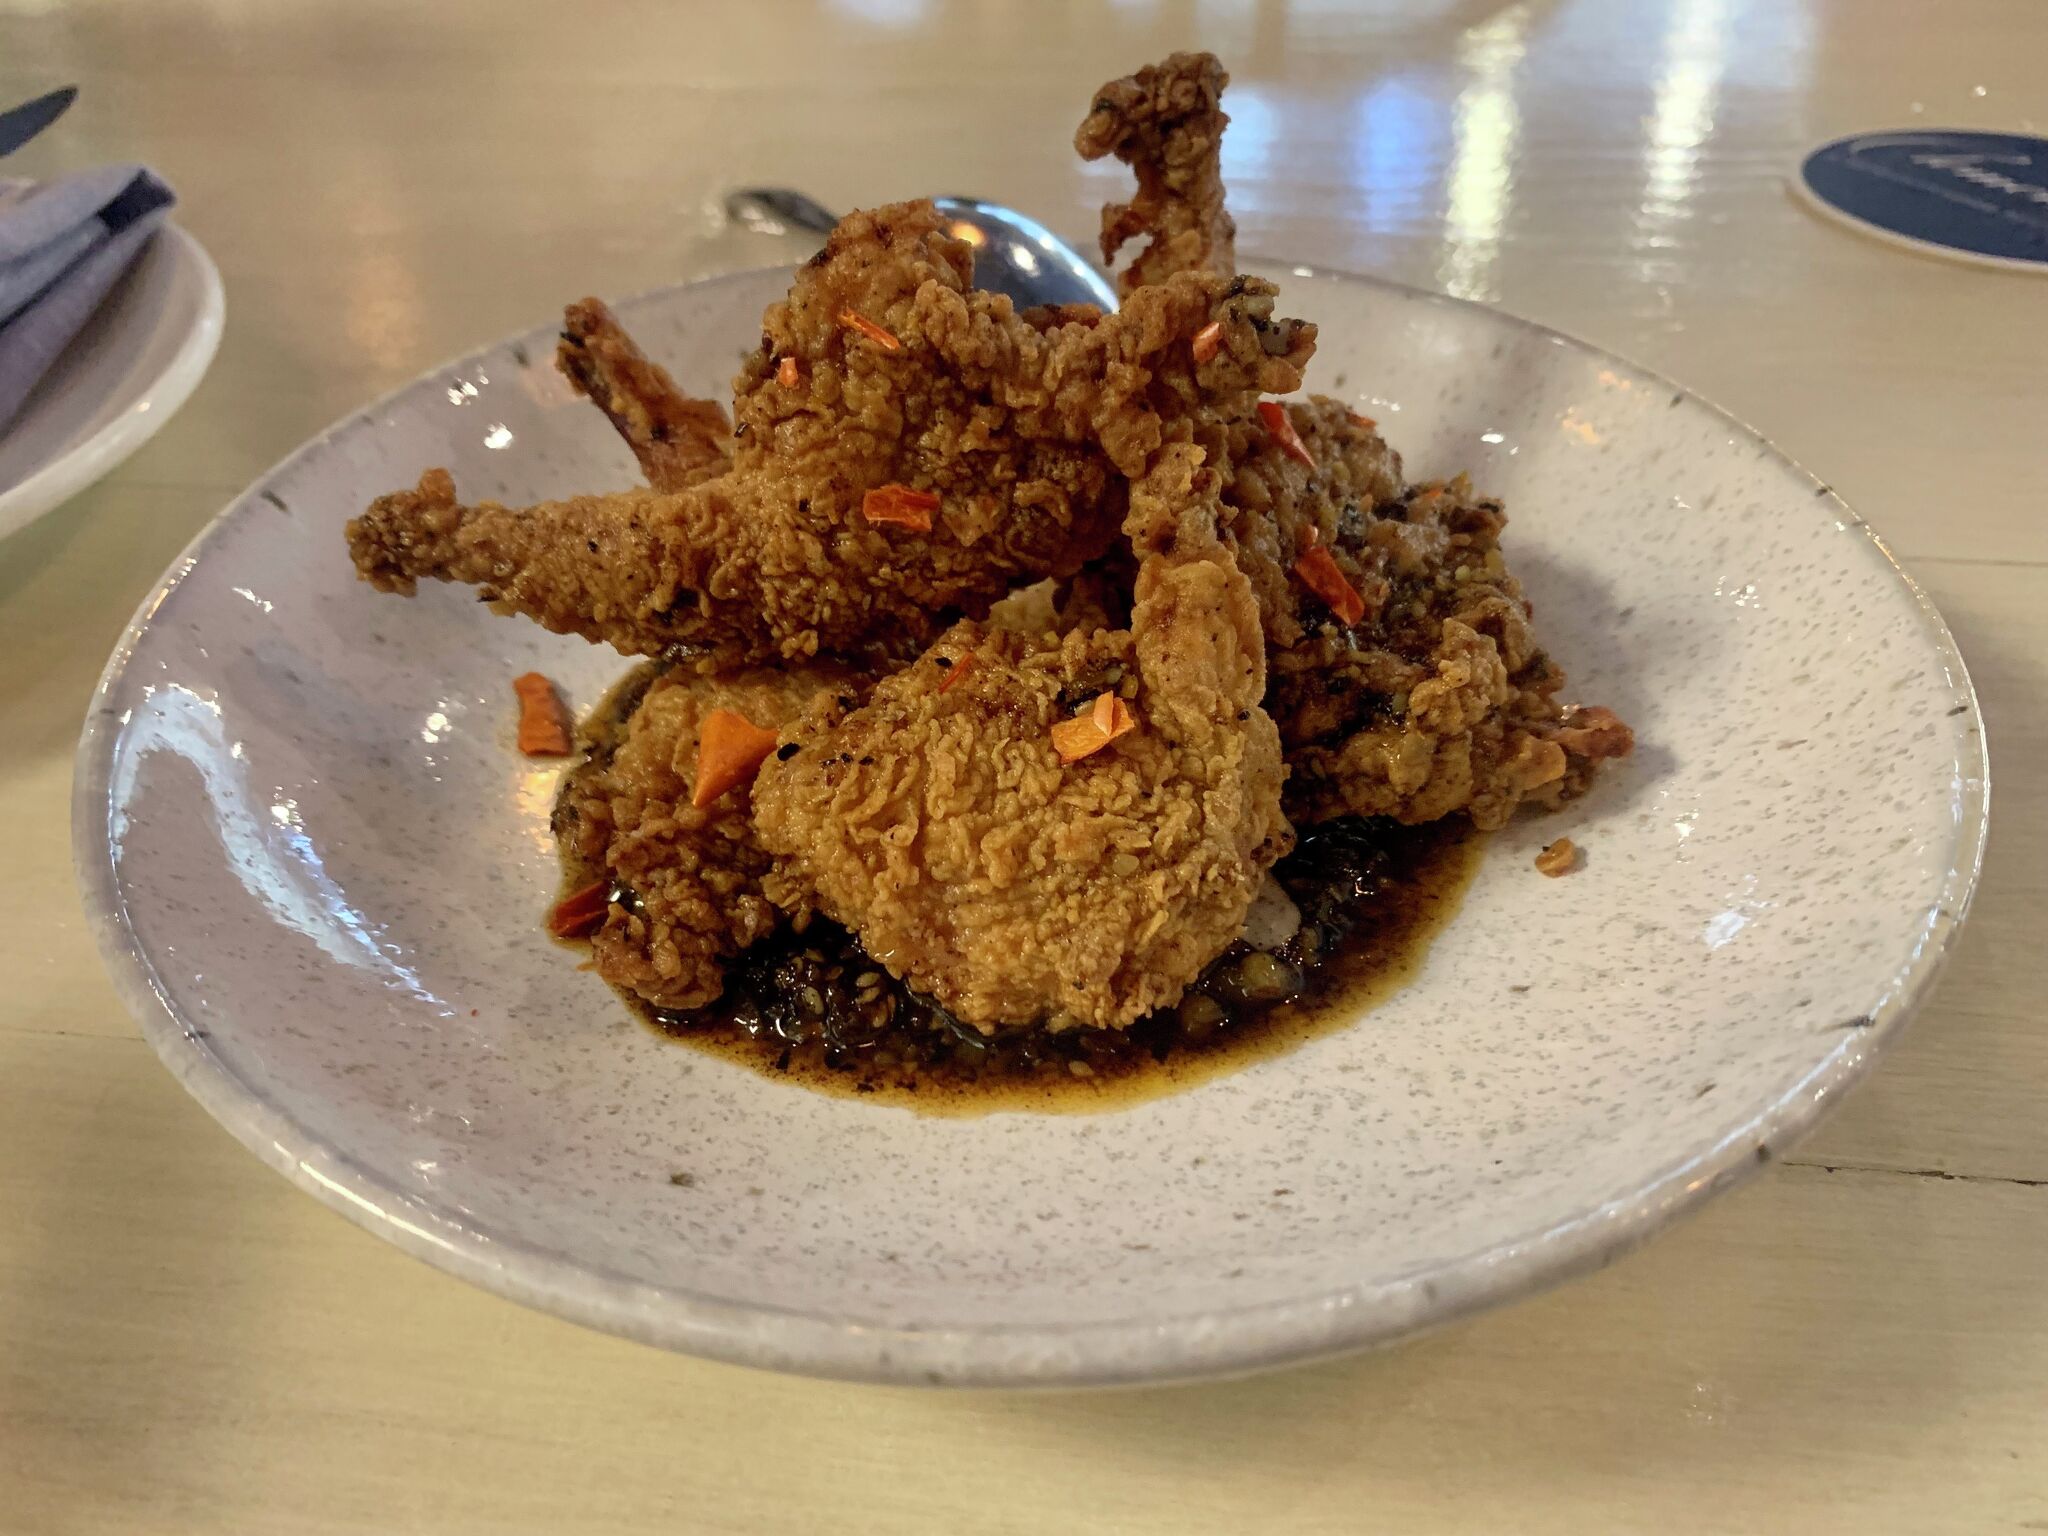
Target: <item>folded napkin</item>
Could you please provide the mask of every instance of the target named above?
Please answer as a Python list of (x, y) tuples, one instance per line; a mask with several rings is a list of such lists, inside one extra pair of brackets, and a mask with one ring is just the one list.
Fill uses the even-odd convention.
[(40, 378), (77, 335), (155, 231), (175, 199), (170, 189), (148, 169), (132, 164), (101, 167), (43, 183), (0, 183), (0, 430), (10, 422)]

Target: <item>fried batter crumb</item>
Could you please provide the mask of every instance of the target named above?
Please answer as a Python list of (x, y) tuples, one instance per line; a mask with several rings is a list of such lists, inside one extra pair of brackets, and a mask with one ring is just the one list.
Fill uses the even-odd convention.
[(1541, 849), (1535, 859), (1535, 868), (1546, 876), (1554, 878), (1561, 877), (1580, 867), (1581, 859), (1579, 850), (1570, 838), (1559, 838)]

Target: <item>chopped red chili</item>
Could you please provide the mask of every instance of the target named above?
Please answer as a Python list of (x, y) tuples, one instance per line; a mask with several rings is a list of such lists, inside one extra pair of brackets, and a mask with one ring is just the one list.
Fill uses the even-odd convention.
[(1136, 728), (1137, 722), (1134, 712), (1114, 692), (1103, 692), (1086, 712), (1053, 724), (1050, 733), (1055, 750), (1062, 762), (1073, 762), (1100, 750), (1118, 737)]
[(1300, 437), (1289, 414), (1283, 405), (1274, 401), (1261, 401), (1257, 408), (1264, 425), (1282, 451), (1309, 470), (1316, 469), (1316, 461)]
[(707, 714), (701, 726), (691, 801), (693, 807), (705, 807), (736, 786), (751, 781), (776, 745), (775, 732), (758, 726), (734, 711), (716, 708)]
[(954, 660), (937, 691), (941, 696), (950, 691), (975, 669), (978, 661), (973, 653), (967, 653)]
[(559, 938), (585, 938), (596, 932), (604, 923), (609, 912), (611, 886), (609, 880), (599, 880), (583, 887), (559, 900), (552, 909), (548, 924), (550, 933)]
[(1347, 626), (1357, 625), (1365, 615), (1364, 600), (1336, 563), (1329, 550), (1319, 545), (1311, 546), (1292, 567), (1305, 586), (1326, 604), (1334, 615)]
[(528, 671), (513, 680), (520, 707), (517, 735), (517, 748), (528, 756), (566, 756), (572, 752), (571, 724), (565, 708), (552, 682), (542, 674)]
[(870, 524), (899, 526), (921, 533), (929, 533), (933, 526), (933, 514), (942, 504), (938, 495), (896, 483), (892, 483), (865, 492), (862, 507), (863, 516)]
[(858, 332), (886, 352), (893, 353), (901, 350), (902, 344), (899, 338), (883, 326), (854, 310), (848, 309), (839, 313), (837, 320), (841, 325)]

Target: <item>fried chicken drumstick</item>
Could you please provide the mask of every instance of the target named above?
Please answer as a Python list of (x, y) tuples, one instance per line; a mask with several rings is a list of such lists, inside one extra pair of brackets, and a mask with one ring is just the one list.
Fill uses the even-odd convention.
[[(466, 582), (550, 627), (645, 655), (690, 645), (706, 667), (821, 654), (913, 654), (955, 615), (977, 616), (1015, 584), (1077, 572), (1109, 545), (1124, 511), (1127, 478), (1141, 473), (1171, 422), (1193, 416), (1226, 420), (1248, 414), (1258, 394), (1297, 388), (1315, 328), (1271, 318), (1273, 287), (1260, 281), (1187, 273), (1148, 288), (1109, 317), (1085, 309), (1018, 316), (1006, 298), (970, 290), (971, 255), (927, 202), (850, 215), (765, 320), (761, 346), (736, 379), (736, 444), (730, 472), (671, 491), (631, 490), (522, 508), (460, 504), (445, 472), (430, 472), (415, 490), (382, 497), (347, 529), (358, 572), (381, 589), (409, 592), (421, 576)], [(1207, 327), (1214, 349), (1191, 344)]]

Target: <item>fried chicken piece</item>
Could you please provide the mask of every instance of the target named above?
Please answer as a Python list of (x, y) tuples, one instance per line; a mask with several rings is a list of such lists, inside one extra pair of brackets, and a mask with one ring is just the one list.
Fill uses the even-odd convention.
[[(649, 655), (679, 644), (697, 649), (702, 666), (878, 649), (910, 656), (957, 614), (979, 615), (1014, 584), (1077, 572), (1110, 544), (1124, 509), (1125, 477), (1140, 473), (1174, 421), (1225, 422), (1248, 414), (1259, 393), (1293, 390), (1313, 348), (1314, 326), (1272, 318), (1272, 285), (1188, 272), (1143, 290), (1113, 315), (1017, 315), (1006, 298), (969, 289), (970, 255), (927, 202), (850, 215), (765, 320), (762, 344), (736, 379), (736, 445), (731, 472), (670, 494), (635, 490), (516, 509), (459, 505), (447, 475), (433, 471), (416, 490), (379, 498), (347, 531), (359, 574), (384, 590), (410, 592), (420, 576), (469, 582), (550, 627)], [(864, 517), (865, 494), (896, 484), (939, 497), (930, 532)], [(1190, 341), (1209, 324), (1221, 326), (1219, 350), (1198, 364)]]
[(701, 725), (713, 709), (729, 709), (766, 728), (780, 729), (822, 692), (842, 696), (852, 705), (862, 684), (836, 665), (816, 664), (785, 670), (751, 669), (712, 681), (676, 668), (652, 678), (611, 750), (599, 749), (569, 777), (555, 810), (555, 830), (572, 862), (601, 866), (627, 898), (613, 903), (592, 944), (599, 974), (657, 1007), (683, 1009), (701, 1006), (721, 994), (725, 960), (774, 931), (785, 916), (762, 892), (772, 859), (753, 837), (747, 786), (737, 787), (701, 809), (690, 804)]
[(645, 356), (605, 304), (595, 298), (586, 298), (567, 307), (556, 353), (557, 366), (576, 390), (601, 408), (638, 460), (648, 484), (657, 491), (677, 491), (729, 471), (733, 430), (721, 405), (683, 395), (667, 372)]
[[(1371, 424), (1331, 399), (1285, 406), (1309, 468), (1254, 415), (1219, 419), (1218, 459), (1232, 464), (1226, 536), (1259, 604), (1272, 678), (1266, 701), (1280, 727), (1291, 769), (1286, 800), (1289, 816), (1306, 823), (1354, 813), (1422, 822), (1464, 810), (1483, 827), (1499, 826), (1524, 799), (1552, 805), (1585, 790), (1599, 761), (1628, 753), (1633, 735), (1609, 710), (1565, 712), (1555, 701), (1565, 677), (1529, 639), (1529, 606), (1499, 557), (1500, 504), (1475, 501), (1466, 482), (1404, 494), (1400, 460)], [(1103, 89), (1075, 141), (1085, 159), (1113, 152), (1136, 170), (1141, 190), (1133, 203), (1104, 209), (1105, 258), (1136, 233), (1151, 232), (1153, 241), (1121, 278), (1126, 294), (1180, 271), (1234, 263), (1220, 167), (1222, 70), (1211, 56), (1182, 54)], [(1349, 626), (1304, 581), (1297, 562), (1316, 546), (1327, 552), (1365, 611)]]
[[(1482, 828), (1498, 827), (1524, 802), (1553, 805), (1584, 791), (1598, 762), (1630, 752), (1633, 734), (1610, 710), (1566, 710), (1556, 702), (1565, 677), (1532, 638), (1530, 606), (1504, 561), (1498, 539), (1506, 518), (1499, 502), (1477, 497), (1463, 476), (1446, 484), (1403, 488), (1400, 461), (1374, 428), (1333, 400), (1314, 398), (1288, 407), (1289, 421), (1316, 468), (1301, 465), (1261, 422), (1239, 423), (1230, 433), (1229, 539), (1259, 598), (1272, 678), (1266, 702), (1278, 722), (1291, 770), (1286, 799), (1289, 816), (1306, 824), (1341, 815), (1382, 815), (1413, 824), (1464, 811)], [(1302, 581), (1295, 562), (1309, 547), (1323, 547), (1364, 604), (1364, 618), (1348, 626)]]
[(1102, 87), (1074, 138), (1077, 152), (1091, 162), (1112, 153), (1134, 170), (1139, 187), (1132, 201), (1104, 206), (1100, 239), (1104, 260), (1112, 262), (1123, 245), (1140, 235), (1150, 235), (1148, 243), (1118, 280), (1124, 296), (1182, 271), (1235, 272), (1234, 221), (1226, 209), (1220, 162), (1221, 137), (1229, 120), (1218, 103), (1229, 77), (1213, 54), (1183, 52)]
[[(1045, 1021), (1053, 1027), (1118, 1028), (1172, 1001), (1239, 934), (1262, 875), (1293, 841), (1278, 804), (1282, 769), (1277, 732), (1258, 704), (1266, 680), (1256, 604), (1216, 533), (1221, 476), (1185, 436), (1163, 448), (1132, 489), (1127, 531), (1141, 558), (1129, 630), (1076, 630), (1034, 638), (963, 622), (914, 665), (881, 682), (865, 707), (822, 702), (790, 729), (753, 790), (758, 836), (782, 861), (766, 887), (779, 901), (818, 908), (854, 930), (876, 961), (974, 1026)], [(1052, 732), (1106, 692), (1127, 703), (1137, 725), (1091, 754), (1063, 763)]]

